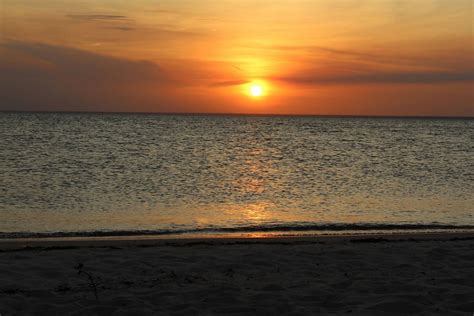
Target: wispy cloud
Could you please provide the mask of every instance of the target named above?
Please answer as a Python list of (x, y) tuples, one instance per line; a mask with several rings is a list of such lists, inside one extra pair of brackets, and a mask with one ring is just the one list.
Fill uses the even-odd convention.
[(258, 44), (248, 46), (251, 48), (287, 52), (294, 55), (298, 62), (305, 63), (309, 65), (314, 64), (331, 67), (339, 69), (350, 68), (354, 71), (369, 71), (375, 67), (381, 69), (389, 67), (402, 68), (410, 68), (414, 71), (422, 69), (430, 69), (434, 72), (448, 72), (460, 69), (472, 68), (472, 64), (474, 60), (472, 56), (472, 49), (467, 48), (461, 49), (448, 49), (438, 48), (435, 50), (425, 51), (411, 54), (394, 52), (392, 49), (376, 48), (368, 50), (359, 49), (351, 49), (309, 45), (259, 45)]
[(103, 14), (71, 14), (66, 16), (72, 19), (79, 20), (84, 20), (109, 21), (129, 21), (132, 19), (128, 17), (123, 15)]
[(148, 12), (158, 13), (165, 14), (177, 14), (180, 12), (175, 10), (161, 9), (151, 9), (153, 10), (148, 10)]
[(387, 72), (353, 73), (330, 75), (319, 74), (315, 71), (309, 71), (292, 75), (272, 78), (274, 80), (283, 81), (288, 83), (310, 85), (345, 84), (414, 84), (418, 83), (425, 84), (434, 84), (454, 82), (474, 81), (474, 70), (442, 72), (412, 72), (408, 71), (404, 72)]
[(122, 31), (132, 31), (136, 29), (137, 28), (132, 27), (122, 26), (109, 26), (105, 27), (101, 27), (104, 29), (108, 29)]
[(410, 55), (398, 56), (383, 50), (361, 51), (354, 49), (348, 49), (308, 45), (308, 46), (277, 45), (273, 46), (257, 46), (255, 48), (295, 52), (306, 52), (297, 59), (301, 70), (285, 75), (273, 77), (269, 79), (295, 84), (312, 85), (357, 84), (437, 84), (455, 82), (465, 82), (474, 80), (474, 67), (472, 67), (472, 55), (465, 51), (453, 51), (445, 52), (439, 50), (427, 56)]
[(344, 49), (339, 49), (330, 47), (316, 46), (311, 45), (307, 46), (303, 46), (281, 45), (274, 46), (270, 46), (267, 48), (275, 50), (300, 51), (305, 51), (315, 53), (326, 53), (334, 55), (343, 55), (360, 57), (365, 58), (378, 58), (382, 56), (376, 53), (366, 52), (354, 50)]
[(236, 86), (245, 84), (249, 82), (250, 81), (244, 80), (227, 80), (225, 81), (220, 81), (212, 83), (208, 86), (213, 87), (221, 87)]

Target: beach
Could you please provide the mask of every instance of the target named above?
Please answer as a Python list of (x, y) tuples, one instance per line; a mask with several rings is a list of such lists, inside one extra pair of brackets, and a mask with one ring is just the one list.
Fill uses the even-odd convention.
[(320, 314), (416, 314), (471, 315), (474, 310), (474, 233), (432, 234), (317, 237), (231, 238), (113, 240), (104, 239), (0, 241), (0, 315), (46, 314), (53, 315), (146, 315), (159, 314), (184, 315), (251, 314), (270, 315), (274, 314), (297, 315)]

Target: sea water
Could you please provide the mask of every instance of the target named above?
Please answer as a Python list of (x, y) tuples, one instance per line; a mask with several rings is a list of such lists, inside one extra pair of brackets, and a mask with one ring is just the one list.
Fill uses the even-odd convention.
[(207, 115), (20, 113), (0, 113), (0, 237), (63, 235), (161, 234), (199, 232), (327, 232), (408, 229), (449, 229), (474, 227), (474, 119), (387, 118)]

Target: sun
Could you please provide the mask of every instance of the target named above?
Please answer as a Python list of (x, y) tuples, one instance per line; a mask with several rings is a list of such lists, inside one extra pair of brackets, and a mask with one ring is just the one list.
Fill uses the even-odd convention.
[(268, 95), (269, 91), (269, 86), (267, 82), (263, 80), (252, 80), (243, 86), (243, 88), (242, 92), (248, 96), (255, 99), (259, 99), (264, 97)]
[(259, 97), (263, 95), (263, 87), (261, 85), (257, 84), (252, 84), (249, 89), (250, 95), (254, 97)]

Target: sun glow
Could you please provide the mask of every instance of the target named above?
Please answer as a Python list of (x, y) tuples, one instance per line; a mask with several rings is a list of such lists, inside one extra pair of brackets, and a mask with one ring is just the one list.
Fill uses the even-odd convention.
[(263, 88), (259, 85), (255, 84), (250, 87), (250, 94), (254, 97), (258, 97), (262, 95), (263, 93)]
[(253, 81), (244, 86), (246, 87), (244, 93), (253, 98), (259, 98), (267, 95), (268, 91), (268, 88), (265, 82), (259, 81)]

